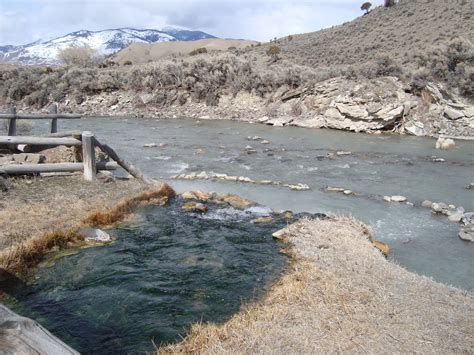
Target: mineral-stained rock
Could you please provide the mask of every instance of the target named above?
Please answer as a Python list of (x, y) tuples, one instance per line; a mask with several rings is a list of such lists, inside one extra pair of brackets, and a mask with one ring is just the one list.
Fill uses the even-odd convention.
[(208, 208), (208, 206), (201, 203), (189, 202), (184, 204), (183, 203), (182, 209), (183, 211), (196, 212), (203, 213), (207, 212)]
[(227, 194), (222, 197), (222, 201), (226, 202), (236, 209), (244, 210), (254, 205), (254, 203), (239, 196), (231, 194)]
[(382, 252), (382, 254), (386, 257), (387, 257), (389, 253), (389, 249), (388, 245), (380, 241), (374, 240), (373, 242), (372, 240), (372, 245), (377, 249)]

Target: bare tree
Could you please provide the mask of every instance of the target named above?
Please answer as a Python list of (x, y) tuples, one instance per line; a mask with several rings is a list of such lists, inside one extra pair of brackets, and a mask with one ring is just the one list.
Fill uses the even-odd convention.
[(70, 65), (74, 65), (82, 67), (91, 67), (96, 65), (100, 62), (100, 57), (97, 51), (92, 49), (89, 45), (85, 44), (80, 46), (73, 46), (59, 50), (57, 57), (63, 64)]
[(366, 13), (369, 13), (369, 11), (372, 5), (370, 2), (364, 2), (361, 7), (361, 10), (366, 11)]

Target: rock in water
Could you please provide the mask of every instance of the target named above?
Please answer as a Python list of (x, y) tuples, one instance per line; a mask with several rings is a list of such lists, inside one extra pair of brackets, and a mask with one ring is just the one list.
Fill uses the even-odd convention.
[(447, 150), (451, 149), (455, 147), (455, 143), (453, 139), (439, 137), (436, 143), (436, 144), (435, 148), (438, 149)]
[(426, 200), (422, 202), (421, 206), (425, 208), (431, 208), (433, 203), (432, 201)]
[(222, 200), (237, 209), (244, 210), (254, 205), (254, 203), (250, 201), (233, 194), (229, 194), (224, 196), (223, 196)]
[(79, 230), (79, 234), (83, 237), (86, 242), (103, 243), (108, 243), (112, 241), (112, 240), (111, 236), (107, 233), (99, 229), (89, 228), (82, 228)]
[(460, 229), (459, 234), (458, 233), (459, 238), (465, 241), (474, 242), (474, 226), (468, 226)]
[(408, 199), (404, 196), (391, 196), (391, 201), (393, 202), (397, 202), (401, 203), (402, 202), (406, 202), (407, 200)]

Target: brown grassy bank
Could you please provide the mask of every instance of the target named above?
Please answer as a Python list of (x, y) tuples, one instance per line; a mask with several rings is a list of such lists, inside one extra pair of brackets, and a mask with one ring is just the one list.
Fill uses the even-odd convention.
[(261, 303), (242, 308), (241, 312), (222, 325), (200, 324), (194, 326), (182, 343), (158, 349), (158, 353), (199, 353), (212, 354), (235, 353), (315, 353), (338, 352), (389, 353), (408, 352), (437, 353), (473, 353), (474, 341), (471, 332), (474, 322), (474, 296), (470, 293), (445, 286), (409, 272), (385, 259), (370, 243), (365, 226), (351, 218), (338, 218), (333, 220), (301, 221), (287, 228), (285, 235), (295, 256), (295, 260), (290, 270), (270, 291)]
[(0, 244), (3, 248), (0, 252), (0, 267), (10, 272), (23, 272), (27, 271), (41, 261), (48, 252), (72, 247), (76, 244), (81, 242), (82, 238), (78, 233), (78, 228), (86, 226), (99, 227), (115, 223), (122, 219), (132, 212), (133, 208), (142, 203), (164, 203), (169, 198), (174, 196), (174, 191), (166, 184), (155, 188), (133, 181), (117, 181), (105, 184), (100, 182), (91, 183), (83, 180), (81, 176), (36, 179), (36, 181), (21, 179), (13, 180), (12, 189), (0, 196)]

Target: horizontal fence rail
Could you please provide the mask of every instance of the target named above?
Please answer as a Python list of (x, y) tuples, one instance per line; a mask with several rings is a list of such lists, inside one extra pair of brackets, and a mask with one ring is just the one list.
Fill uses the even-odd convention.
[(18, 114), (14, 115), (10, 114), (4, 114), (0, 113), (0, 119), (54, 119), (81, 119), (82, 117), (81, 115), (73, 114)]
[[(54, 133), (46, 137), (28, 136), (0, 136), (0, 144), (14, 150), (23, 149), (23, 151), (30, 146), (39, 146), (39, 150), (57, 146), (70, 146), (74, 148), (75, 153), (79, 153), (81, 162), (77, 163), (32, 164), (22, 164), (0, 165), (0, 174), (11, 175), (33, 174), (40, 173), (73, 172), (82, 171), (86, 180), (91, 181), (95, 181), (97, 171), (104, 170), (115, 170), (119, 165), (134, 177), (148, 183), (154, 182), (147, 177), (137, 168), (119, 156), (109, 145), (101, 143), (91, 132), (85, 131), (83, 132), (71, 131), (68, 133)], [(96, 161), (96, 147), (106, 154), (114, 161), (110, 162)]]
[[(18, 175), (36, 173), (42, 173), (65, 172), (75, 172), (84, 171), (84, 163), (55, 163), (53, 164), (26, 164), (10, 165), (0, 166), (0, 173), (11, 175)], [(103, 170), (116, 170), (119, 165), (115, 162), (96, 162), (96, 168), (98, 171)]]
[(78, 114), (62, 114), (58, 113), (58, 106), (55, 104), (51, 106), (48, 114), (17, 114), (17, 110), (15, 106), (10, 108), (8, 113), (0, 113), (0, 119), (5, 119), (9, 120), (8, 125), (8, 136), (15, 136), (17, 131), (17, 126), (16, 121), (20, 119), (26, 119), (30, 120), (41, 119), (50, 119), (50, 132), (55, 134), (58, 130), (58, 125), (57, 123), (58, 119), (79, 119), (83, 117)]
[(57, 137), (47, 137), (25, 136), (0, 136), (0, 144), (18, 144), (39, 145), (50, 146), (48, 145), (55, 146), (61, 145), (70, 146), (81, 146), (82, 142), (80, 140), (73, 138), (61, 137), (55, 138)]

